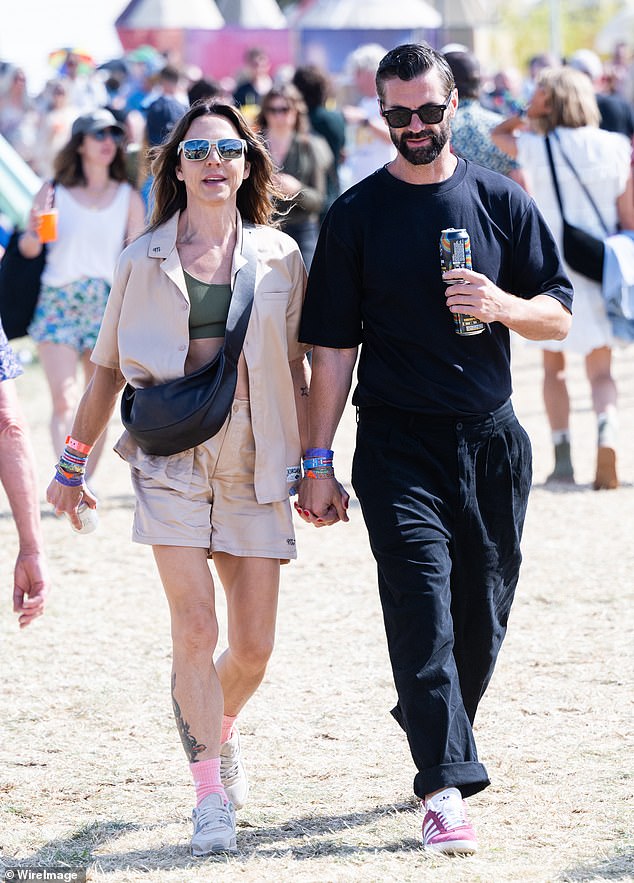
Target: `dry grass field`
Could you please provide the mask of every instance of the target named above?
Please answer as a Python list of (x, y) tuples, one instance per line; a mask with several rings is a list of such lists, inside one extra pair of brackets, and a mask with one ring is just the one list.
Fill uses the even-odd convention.
[[(322, 531), (297, 523), (299, 561), (283, 568), (277, 647), (265, 682), (242, 716), (241, 733), (252, 786), (249, 804), (239, 814), (239, 853), (236, 857), (193, 860), (188, 851), (193, 790), (172, 715), (169, 686), (170, 646), (168, 614), (149, 548), (130, 543), (133, 502), (126, 467), (113, 453), (105, 455), (94, 485), (102, 501), (100, 530), (90, 536), (73, 535), (66, 520), (53, 517), (43, 499), (55, 459), (47, 432), (49, 402), (40, 367), (33, 363), (18, 382), (37, 447), (45, 535), (55, 584), (45, 616), (21, 633), (9, 604), (17, 539), (6, 501), (0, 491), (0, 634), (2, 658), (0, 773), (0, 866), (87, 866), (89, 880), (158, 883), (268, 883), (395, 883), (399, 881), (469, 883), (634, 880), (632, 698), (634, 537), (634, 347), (616, 354), (616, 371), (621, 393), (621, 488), (613, 492), (592, 492), (595, 425), (580, 361), (572, 361), (573, 449), (579, 485), (567, 491), (543, 487), (552, 464), (549, 438), (541, 402), (540, 356), (535, 350), (515, 346), (515, 406), (535, 445), (535, 481), (524, 540), (525, 563), (506, 642), (475, 727), (480, 752), (494, 784), (469, 802), (480, 841), (480, 855), (466, 859), (429, 858), (419, 847), (420, 813), (410, 790), (414, 772), (403, 735), (388, 713), (394, 699), (371, 558), (358, 505), (352, 499), (350, 523)], [(349, 484), (355, 415), (349, 407), (335, 443), (340, 478)]]

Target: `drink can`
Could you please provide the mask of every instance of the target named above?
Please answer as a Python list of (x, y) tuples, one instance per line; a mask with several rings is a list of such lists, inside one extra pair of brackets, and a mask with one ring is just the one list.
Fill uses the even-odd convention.
[[(470, 238), (466, 228), (448, 228), (441, 231), (440, 242), (440, 256), (441, 270), (444, 274), (447, 270), (464, 268), (471, 269), (472, 265)], [(481, 320), (466, 314), (454, 313), (453, 316), (456, 333), (462, 336), (478, 334), (484, 331), (485, 325)], [(451, 285), (465, 280), (460, 279), (446, 280), (446, 284)]]

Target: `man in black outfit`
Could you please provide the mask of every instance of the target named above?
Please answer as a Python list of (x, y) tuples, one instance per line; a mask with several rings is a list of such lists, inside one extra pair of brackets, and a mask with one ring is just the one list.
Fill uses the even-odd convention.
[[(393, 714), (407, 735), (416, 768), (414, 791), (424, 801), (423, 842), (426, 849), (448, 853), (473, 853), (477, 842), (462, 800), (485, 788), (490, 780), (477, 755), (472, 729), (476, 708), (488, 684), (505, 631), (520, 567), (520, 541), (531, 480), (531, 443), (512, 410), (509, 328), (530, 339), (562, 339), (570, 328), (572, 293), (553, 239), (531, 198), (510, 179), (453, 155), (450, 149), (450, 124), (459, 103), (451, 71), (444, 57), (425, 44), (400, 46), (386, 53), (375, 76), (380, 105), (398, 157), (338, 197), (323, 224), (309, 279), (300, 338), (313, 345), (309, 444), (297, 508), (304, 519), (319, 526), (347, 520), (348, 496), (333, 475), (331, 444), (349, 392), (359, 344), (361, 351), (353, 403), (358, 408), (358, 430), (352, 477), (377, 563), (379, 588), (398, 702)], [(438, 247), (442, 229), (467, 228), (471, 241), (474, 268), (441, 273)], [(484, 332), (467, 337), (456, 334), (452, 313), (470, 314), (485, 323)]]

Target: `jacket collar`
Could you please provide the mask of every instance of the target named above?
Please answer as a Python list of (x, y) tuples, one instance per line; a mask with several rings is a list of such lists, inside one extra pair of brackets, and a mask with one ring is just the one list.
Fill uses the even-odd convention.
[[(148, 257), (163, 259), (162, 269), (175, 283), (181, 291), (186, 292), (186, 287), (181, 264), (176, 245), (179, 218), (181, 212), (176, 212), (171, 218), (152, 233), (148, 247)], [(231, 284), (233, 289), (236, 274), (246, 261), (242, 254), (243, 232), (243, 225), (240, 213), (237, 211), (237, 227), (236, 244), (233, 255), (231, 273)]]

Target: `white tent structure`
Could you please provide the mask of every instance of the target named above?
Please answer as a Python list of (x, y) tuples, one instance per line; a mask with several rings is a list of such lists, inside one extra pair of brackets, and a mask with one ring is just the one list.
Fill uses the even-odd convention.
[(437, 28), (441, 25), (441, 15), (429, 4), (423, 0), (360, 0), (319, 0), (309, 6), (303, 14), (300, 10), (293, 19), (293, 25), (300, 29), (357, 29), (366, 31), (373, 29), (385, 30)]
[(127, 30), (182, 29), (218, 29), (224, 27), (225, 21), (214, 0), (164, 0), (132, 0), (117, 19), (116, 26)]
[(218, 8), (227, 25), (255, 29), (280, 29), (288, 27), (286, 18), (275, 0), (216, 0)]

